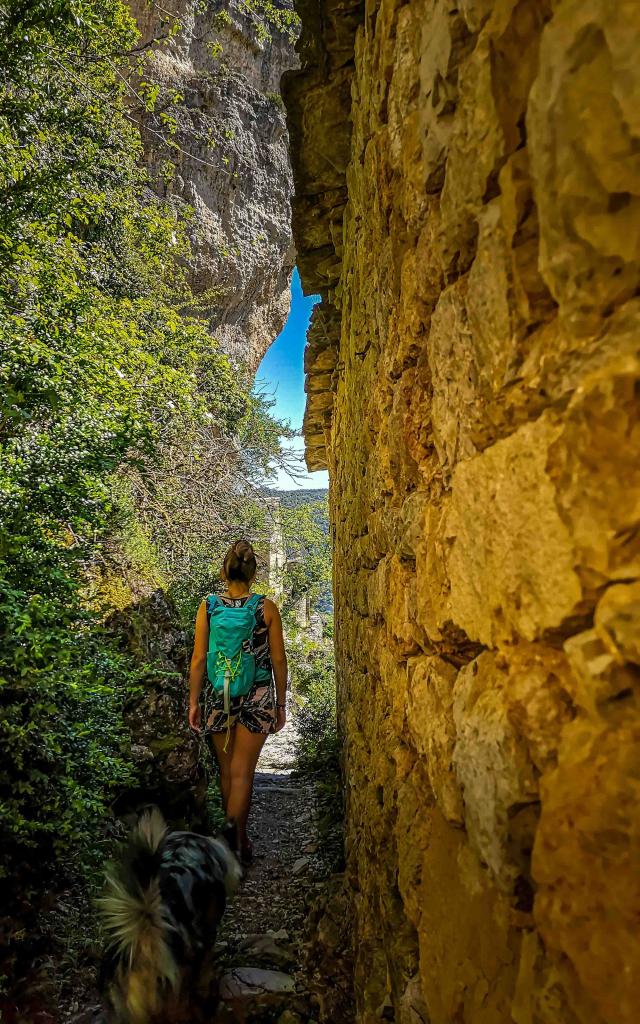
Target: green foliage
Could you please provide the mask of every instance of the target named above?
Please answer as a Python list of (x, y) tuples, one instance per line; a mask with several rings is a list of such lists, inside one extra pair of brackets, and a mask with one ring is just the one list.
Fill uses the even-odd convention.
[(270, 417), (268, 401), (249, 392), (249, 382), (235, 377), (213, 383), (207, 400), (211, 411), (225, 399), (216, 416), (210, 411), (203, 422), (190, 413), (176, 415), (165, 431), (153, 461), (147, 459), (142, 469), (128, 468), (120, 492), (119, 544), (126, 561), (119, 570), (152, 579), (167, 588), (183, 619), (192, 621), (203, 594), (211, 592), (219, 582), (219, 571), (226, 548), (240, 536), (251, 536), (258, 547), (269, 531), (261, 485), (273, 471), (272, 464), (280, 459), (281, 433), (287, 430)]
[(294, 718), (297, 731), (296, 751), (298, 768), (302, 773), (313, 776), (319, 809), (318, 828), (322, 841), (324, 859), (330, 871), (343, 871), (343, 790), (340, 763), (340, 747), (336, 716), (336, 677), (333, 645), (325, 639), (319, 642), (311, 640), (302, 633), (288, 638), (287, 644), (292, 681)]
[(318, 770), (333, 764), (337, 760), (338, 744), (336, 717), (336, 686), (334, 652), (332, 645), (311, 640), (303, 634), (289, 636), (287, 644), (294, 701), (294, 715), (298, 733), (297, 756), (300, 767), (304, 770)]
[[(100, 584), (103, 567), (118, 572), (124, 562), (141, 568), (141, 577), (160, 579), (192, 596), (211, 567), (212, 554), (238, 525), (247, 490), (260, 486), (279, 447), (280, 427), (270, 419), (268, 408), (212, 341), (203, 322), (183, 315), (195, 305), (185, 277), (188, 224), (153, 194), (140, 165), (141, 138), (128, 110), (128, 59), (138, 39), (126, 5), (112, 0), (7, 0), (0, 11), (0, 332), (0, 749), (0, 810), (4, 842), (0, 869), (9, 875), (26, 862), (57, 871), (77, 860), (88, 866), (111, 796), (132, 777), (120, 710), (140, 671), (114, 650), (101, 631), (101, 611), (114, 600)], [(230, 494), (228, 506), (216, 505), (217, 486)], [(145, 100), (156, 103), (151, 85)]]
[(259, 35), (263, 38), (270, 38), (272, 29), (288, 36), (291, 41), (296, 41), (299, 31), (300, 19), (293, 8), (285, 8), (269, 0), (240, 0), (240, 9), (252, 14), (256, 19), (259, 30)]
[(310, 595), (312, 607), (330, 591), (332, 575), (332, 557), (327, 525), (328, 514), (326, 494), (322, 500), (281, 508), (281, 519), (287, 558), (284, 581), (285, 591), (290, 602), (304, 594)]
[(268, 92), (265, 94), (267, 100), (274, 106), (283, 112), (286, 110), (283, 98), (279, 92)]
[[(151, 296), (170, 288), (164, 270), (157, 287), (152, 278), (173, 229), (172, 219), (142, 200), (144, 181), (137, 165), (140, 141), (125, 112), (122, 85), (108, 55), (131, 45), (135, 38), (127, 10), (122, 4), (44, 2), (4, 4), (0, 48), (3, 82), (0, 98), (0, 135), (4, 144), (0, 169), (0, 327), (2, 335), (0, 374), (0, 605), (2, 704), (0, 728), (3, 849), (2, 872), (32, 861), (41, 873), (71, 852), (85, 861), (112, 793), (130, 777), (120, 712), (129, 669), (101, 638), (97, 620), (83, 604), (82, 582), (86, 564), (107, 527), (110, 510), (109, 477), (117, 467), (151, 446), (163, 415), (155, 411), (157, 393), (163, 408), (177, 389), (187, 399), (179, 334), (161, 322)], [(165, 337), (169, 343), (157, 359), (152, 347)]]
[[(87, 621), (83, 625), (77, 612), (70, 614), (59, 604), (33, 594), (26, 602), (23, 592), (0, 591), (0, 609), (5, 629), (0, 660), (0, 674), (5, 681), (2, 693), (0, 777), (3, 853), (0, 876), (20, 864), (23, 899), (32, 887), (37, 893), (48, 871), (70, 852), (89, 868), (99, 856), (103, 840), (102, 823), (111, 798), (133, 780), (130, 765), (122, 756), (127, 743), (120, 710), (131, 674), (125, 662)], [(25, 866), (35, 854), (36, 877), (25, 875)], [(84, 631), (80, 642), (77, 635), (79, 629)]]

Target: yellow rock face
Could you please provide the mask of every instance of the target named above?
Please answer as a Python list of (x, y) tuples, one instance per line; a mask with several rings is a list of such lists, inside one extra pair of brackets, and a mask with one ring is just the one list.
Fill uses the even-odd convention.
[[(394, 1020), (406, 1024), (636, 1024), (640, 1016), (640, 211), (640, 2), (627, 0), (372, 0), (364, 9), (350, 0), (303, 1), (302, 67), (287, 85), (297, 192), (294, 221), (306, 289), (324, 294), (309, 341), (307, 426), (310, 466), (330, 465), (340, 717), (345, 739), (349, 881), (353, 890), (358, 1021)], [(325, 172), (319, 157), (325, 151), (338, 154)]]

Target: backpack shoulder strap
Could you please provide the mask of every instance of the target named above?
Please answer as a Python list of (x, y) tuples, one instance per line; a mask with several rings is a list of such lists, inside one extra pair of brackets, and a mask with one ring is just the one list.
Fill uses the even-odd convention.
[(250, 596), (250, 597), (246, 603), (245, 607), (250, 607), (255, 612), (261, 599), (262, 599), (263, 595), (255, 593)]
[(220, 603), (218, 596), (214, 594), (211, 594), (206, 597), (206, 603), (207, 621), (209, 622), (212, 612)]

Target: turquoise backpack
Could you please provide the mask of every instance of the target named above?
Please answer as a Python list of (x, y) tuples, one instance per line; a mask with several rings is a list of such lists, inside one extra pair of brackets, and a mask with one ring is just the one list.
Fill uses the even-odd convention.
[(216, 694), (224, 694), (224, 710), (229, 716), (231, 699), (248, 694), (256, 681), (256, 662), (253, 650), (253, 634), (256, 624), (256, 610), (262, 595), (253, 594), (242, 606), (225, 605), (215, 594), (207, 597), (207, 611), (209, 622), (209, 642), (207, 658), (207, 676)]

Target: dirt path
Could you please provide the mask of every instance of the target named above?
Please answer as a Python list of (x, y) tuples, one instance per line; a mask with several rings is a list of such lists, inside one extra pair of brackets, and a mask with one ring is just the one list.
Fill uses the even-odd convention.
[(220, 929), (216, 951), (217, 959), (225, 972), (221, 985), (222, 1004), (215, 1021), (278, 1021), (282, 1024), (311, 1024), (314, 1020), (314, 1002), (307, 989), (304, 967), (302, 935), (309, 905), (322, 887), (327, 871), (318, 837), (318, 807), (314, 781), (294, 774), (295, 728), (290, 722), (283, 731), (267, 740), (258, 764), (249, 829), (254, 845), (254, 860), (238, 893), (229, 905)]
[[(342, 846), (340, 827), (330, 840), (322, 818), (327, 814), (326, 798), (318, 794), (318, 777), (296, 774), (295, 728), (291, 721), (282, 732), (267, 740), (258, 764), (248, 831), (254, 843), (254, 860), (233, 900), (229, 903), (218, 932), (213, 969), (220, 979), (221, 1002), (211, 1024), (317, 1024), (320, 1016), (317, 996), (310, 991), (305, 958), (305, 946), (313, 941), (308, 926), (309, 911), (327, 889), (328, 879), (335, 867), (336, 848)], [(78, 1013), (78, 1002), (62, 1015), (67, 1024), (104, 1024), (97, 994), (91, 984), (85, 993), (85, 1009)], [(338, 1024), (350, 1019), (341, 1014), (326, 1016)], [(44, 1015), (43, 1024), (54, 1019)]]

